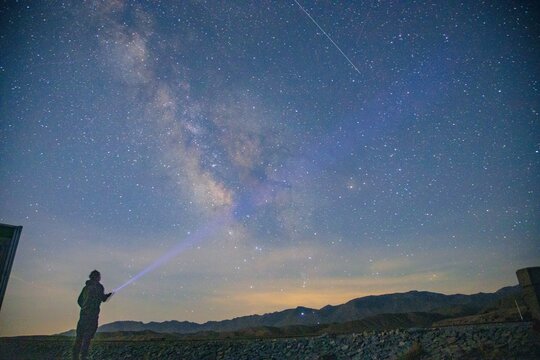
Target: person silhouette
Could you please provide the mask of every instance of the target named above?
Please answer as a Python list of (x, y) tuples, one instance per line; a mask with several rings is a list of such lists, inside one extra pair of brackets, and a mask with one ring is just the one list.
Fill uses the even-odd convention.
[(104, 286), (100, 283), (101, 275), (99, 271), (94, 270), (89, 274), (89, 279), (86, 283), (79, 296), (77, 301), (81, 309), (76, 331), (76, 339), (73, 348), (73, 360), (86, 360), (88, 355), (90, 343), (97, 330), (100, 307), (101, 303), (107, 300), (113, 293), (104, 294)]

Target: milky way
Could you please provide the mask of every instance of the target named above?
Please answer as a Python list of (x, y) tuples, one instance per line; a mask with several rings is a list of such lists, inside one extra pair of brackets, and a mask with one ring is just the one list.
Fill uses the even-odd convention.
[(532, 3), (467, 3), (374, 1), (338, 2), (306, 1), (238, 1), (118, 2), (20, 2), (2, 6), (0, 41), (0, 163), (0, 222), (24, 226), (0, 318), (0, 335), (47, 334), (74, 328), (78, 314), (76, 298), (91, 269), (100, 269), (106, 290), (117, 288), (147, 268), (152, 268), (102, 307), (101, 323), (124, 319), (151, 321), (175, 320), (206, 321), (301, 306), (320, 307), (361, 296), (416, 289), (448, 293), (490, 291), (516, 283), (515, 269), (539, 264), (539, 69), (539, 27)]

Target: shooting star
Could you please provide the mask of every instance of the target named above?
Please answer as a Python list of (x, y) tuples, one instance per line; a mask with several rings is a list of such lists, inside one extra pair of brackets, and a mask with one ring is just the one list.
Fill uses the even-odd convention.
[(298, 5), (298, 6), (321, 31), (335, 47), (345, 58), (349, 63), (355, 70), (357, 73), (361, 75), (360, 71), (344, 52), (342, 50), (333, 40), (328, 34), (317, 22), (301, 4), (296, 0), (293, 1)]

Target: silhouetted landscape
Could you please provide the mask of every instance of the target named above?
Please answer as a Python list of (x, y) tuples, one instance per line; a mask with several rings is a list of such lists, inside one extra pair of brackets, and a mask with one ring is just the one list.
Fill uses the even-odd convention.
[[(251, 315), (223, 321), (213, 321), (202, 324), (178, 321), (155, 322), (119, 321), (100, 326), (93, 349), (94, 358), (107, 359), (141, 357), (147, 358), (174, 359), (180, 355), (187, 359), (275, 358), (286, 357), (320, 359), (363, 359), (370, 355), (402, 359), (429, 358), (433, 355), (464, 356), (503, 359), (518, 355), (520, 359), (533, 358), (540, 353), (540, 348), (529, 338), (530, 314), (519, 286), (509, 286), (492, 293), (446, 295), (432, 292), (418, 291), (357, 298), (344, 304), (316, 309), (302, 307), (261, 315)], [(49, 354), (51, 359), (69, 354), (74, 330), (52, 336), (1, 338), (0, 358), (32, 359), (39, 354)], [(521, 320), (516, 303), (525, 319)]]
[[(104, 333), (129, 332), (146, 332), (207, 335), (211, 337), (248, 335), (291, 336), (332, 332), (348, 332), (405, 327), (428, 327), (434, 325), (445, 325), (485, 322), (519, 321), (519, 316), (513, 299), (518, 300), (523, 312), (527, 310), (521, 298), (521, 290), (518, 285), (503, 288), (494, 293), (482, 293), (471, 295), (447, 295), (423, 291), (414, 291), (376, 296), (370, 296), (354, 299), (344, 304), (333, 306), (329, 305), (319, 309), (300, 307), (262, 315), (250, 315), (222, 321), (212, 321), (201, 324), (184, 321), (172, 321), (158, 322), (118, 321), (100, 326), (97, 332)], [(73, 335), (73, 331), (69, 331), (60, 335)]]

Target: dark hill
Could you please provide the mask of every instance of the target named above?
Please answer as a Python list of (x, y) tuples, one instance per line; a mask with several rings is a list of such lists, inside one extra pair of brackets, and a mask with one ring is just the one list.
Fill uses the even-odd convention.
[[(119, 321), (103, 325), (99, 328), (98, 332), (137, 331), (150, 331), (160, 333), (183, 333), (236, 331), (241, 329), (266, 327), (273, 328), (300, 325), (340, 324), (377, 316), (383, 314), (402, 314), (399, 316), (414, 316), (409, 313), (438, 313), (450, 317), (470, 315), (504, 302), (508, 302), (507, 298), (519, 297), (521, 293), (520, 286), (512, 286), (503, 288), (494, 293), (481, 293), (470, 295), (457, 294), (449, 295), (424, 291), (414, 291), (376, 296), (370, 296), (354, 299), (344, 304), (335, 306), (328, 305), (318, 310), (304, 307), (299, 307), (262, 315), (250, 315), (222, 321), (212, 321), (201, 324), (185, 321), (181, 322), (177, 321), (155, 322), (145, 323), (133, 321)], [(399, 322), (409, 320), (397, 317), (393, 320)], [(425, 321), (435, 321), (441, 319), (431, 318)], [(420, 320), (416, 318), (413, 322)]]

